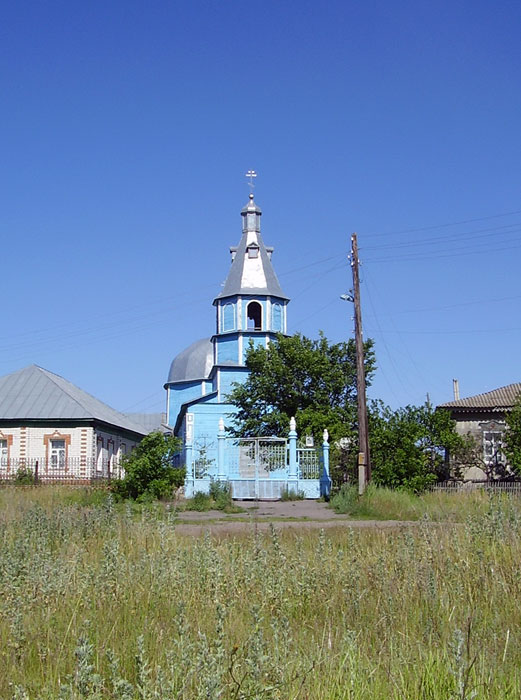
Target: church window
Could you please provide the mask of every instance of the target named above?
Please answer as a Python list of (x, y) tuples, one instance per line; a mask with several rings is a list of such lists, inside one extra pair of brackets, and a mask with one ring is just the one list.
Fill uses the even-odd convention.
[(244, 230), (249, 231), (260, 231), (260, 216), (253, 212), (246, 214), (245, 221), (245, 225)]
[(252, 259), (258, 258), (259, 254), (259, 246), (256, 244), (250, 244), (247, 249), (248, 256), (251, 260)]
[(235, 329), (235, 308), (233, 304), (229, 303), (223, 307), (222, 330), (225, 331), (230, 331)]
[(278, 332), (282, 331), (282, 308), (280, 304), (276, 303), (272, 305), (272, 330)]
[(257, 301), (253, 301), (248, 304), (247, 311), (247, 330), (262, 330), (262, 307)]

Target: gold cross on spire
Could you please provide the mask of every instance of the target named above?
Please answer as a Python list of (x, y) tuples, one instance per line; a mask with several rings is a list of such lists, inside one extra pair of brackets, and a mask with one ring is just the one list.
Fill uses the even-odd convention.
[(249, 183), (250, 191), (252, 194), (255, 186), (253, 181), (257, 176), (257, 174), (255, 170), (248, 170), (248, 172), (244, 175), (249, 179)]

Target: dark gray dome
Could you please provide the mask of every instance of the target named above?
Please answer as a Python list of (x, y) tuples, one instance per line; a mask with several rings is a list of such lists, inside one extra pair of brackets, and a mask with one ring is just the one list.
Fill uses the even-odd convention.
[(213, 345), (210, 338), (206, 338), (197, 341), (184, 350), (175, 357), (171, 364), (167, 383), (181, 382), (207, 379), (213, 366)]

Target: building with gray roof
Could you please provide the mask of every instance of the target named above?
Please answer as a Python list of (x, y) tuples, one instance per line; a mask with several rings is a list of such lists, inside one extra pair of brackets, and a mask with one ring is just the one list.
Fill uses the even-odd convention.
[(447, 410), (455, 422), (458, 433), (464, 436), (468, 435), (473, 438), (476, 446), (474, 464), (468, 466), (464, 474), (465, 480), (481, 480), (509, 476), (510, 470), (503, 446), (506, 427), (505, 417), (521, 397), (521, 383), (513, 383), (506, 386), (487, 392), (464, 398), (460, 398), (456, 395), (454, 399), (438, 406), (438, 410)]
[(21, 467), (37, 469), (40, 478), (63, 478), (79, 480), (110, 476), (116, 472), (122, 456), (129, 453), (147, 432), (142, 424), (119, 412), (60, 376), (36, 365), (32, 365), (0, 378), (0, 477), (12, 476), (14, 471)]

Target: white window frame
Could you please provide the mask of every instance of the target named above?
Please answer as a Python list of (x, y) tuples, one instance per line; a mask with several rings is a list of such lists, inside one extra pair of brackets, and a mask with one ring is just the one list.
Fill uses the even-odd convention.
[(9, 443), (6, 437), (5, 438), (0, 439), (0, 462), (1, 466), (7, 466), (9, 457)]
[(483, 457), (485, 464), (489, 467), (493, 467), (499, 463), (505, 464), (506, 460), (503, 450), (503, 431), (495, 429), (483, 429)]
[(51, 438), (49, 442), (49, 465), (52, 470), (65, 470), (66, 464), (66, 440), (58, 438), (55, 439)]

